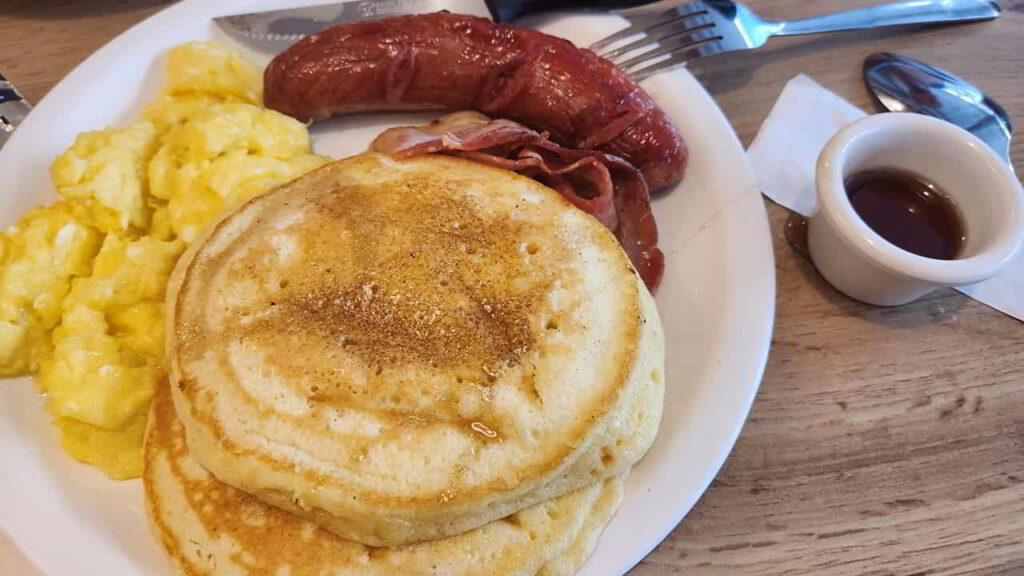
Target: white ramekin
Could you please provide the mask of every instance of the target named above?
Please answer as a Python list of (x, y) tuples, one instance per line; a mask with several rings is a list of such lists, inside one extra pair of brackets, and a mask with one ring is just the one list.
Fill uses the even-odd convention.
[[(1024, 194), (1015, 175), (999, 157), (977, 137), (947, 122), (913, 113), (874, 114), (846, 126), (829, 141), (818, 158), (816, 170), (818, 210), (809, 220), (808, 247), (813, 263), (825, 279), (848, 296), (874, 305), (897, 305), (909, 302), (938, 287), (972, 284), (996, 275), (1014, 256), (1024, 237)], [(850, 176), (864, 169), (894, 168), (913, 172), (934, 183), (957, 204), (964, 219), (967, 239), (960, 258), (953, 260), (929, 259), (901, 249), (877, 234), (860, 218), (849, 201), (843, 182)]]

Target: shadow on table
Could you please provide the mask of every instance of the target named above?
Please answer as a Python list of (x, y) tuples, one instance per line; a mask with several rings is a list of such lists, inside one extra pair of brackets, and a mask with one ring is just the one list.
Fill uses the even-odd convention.
[[(808, 258), (795, 254), (791, 258), (796, 262), (792, 270), (778, 272), (797, 273), (803, 277), (803, 281), (821, 295), (820, 296), (844, 315), (859, 318), (892, 329), (912, 329), (930, 325), (956, 323), (959, 319), (958, 314), (970, 299), (952, 288), (941, 288), (913, 302), (901, 306), (885, 307), (869, 305), (849, 298), (832, 287), (817, 271)], [(786, 250), (793, 253), (794, 249), (782, 238), (776, 237), (775, 241), (782, 244), (776, 250)]]
[(3, 9), (4, 15), (16, 19), (40, 20), (78, 18), (93, 18), (109, 16), (125, 12), (138, 10), (147, 7), (159, 7), (172, 4), (177, 0), (19, 0), (5, 0)]

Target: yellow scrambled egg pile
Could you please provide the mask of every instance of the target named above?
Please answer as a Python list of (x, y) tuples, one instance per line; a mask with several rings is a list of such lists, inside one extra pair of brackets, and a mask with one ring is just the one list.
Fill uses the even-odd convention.
[(120, 480), (141, 474), (141, 445), (150, 398), (163, 376), (163, 299), (168, 278), (179, 256), (204, 227), (227, 209), (324, 163), (327, 159), (313, 154), (305, 125), (261, 106), (261, 70), (214, 43), (192, 43), (176, 47), (168, 56), (167, 90), (144, 112), (142, 118), (131, 126), (84, 133), (52, 164), (51, 176), (60, 198), (55, 204), (33, 209), (0, 235), (0, 377), (35, 373), (68, 453)]

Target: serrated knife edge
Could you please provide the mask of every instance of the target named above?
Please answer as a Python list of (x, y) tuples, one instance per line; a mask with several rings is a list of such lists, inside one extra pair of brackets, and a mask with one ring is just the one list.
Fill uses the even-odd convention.
[(339, 24), (401, 15), (431, 13), (444, 10), (487, 17), (492, 17), (484, 0), (359, 0), (347, 2), (335, 3), (243, 14), (226, 15), (214, 18), (219, 27), (231, 36), (251, 47), (264, 51), (279, 51), (306, 36)]

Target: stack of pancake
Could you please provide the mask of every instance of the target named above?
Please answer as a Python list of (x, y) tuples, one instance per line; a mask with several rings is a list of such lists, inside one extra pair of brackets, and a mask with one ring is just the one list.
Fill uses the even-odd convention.
[(208, 230), (179, 262), (167, 295), (170, 384), (156, 396), (147, 432), (144, 476), (147, 506), (154, 529), (177, 569), (184, 574), (404, 574), (491, 575), (572, 574), (582, 565), (620, 503), (626, 474), (652, 444), (663, 407), (663, 336), (654, 303), (614, 237), (602, 224), (534, 180), (465, 160), (433, 155), (401, 161), (368, 153), (330, 164), (243, 205)]

